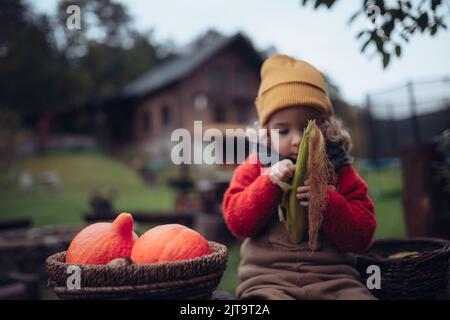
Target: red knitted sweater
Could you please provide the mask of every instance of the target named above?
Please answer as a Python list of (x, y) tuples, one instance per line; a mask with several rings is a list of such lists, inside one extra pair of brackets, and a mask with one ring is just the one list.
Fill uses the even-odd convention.
[[(333, 191), (330, 187), (327, 191), (327, 204), (321, 229), (325, 237), (343, 252), (362, 252), (371, 244), (376, 227), (373, 201), (369, 198), (367, 185), (351, 165), (345, 165), (336, 172), (337, 184), (337, 191)], [(224, 196), (223, 203), (223, 209), (224, 217), (229, 229), (236, 237), (241, 238), (251, 237), (257, 234), (268, 221), (272, 215), (277, 213), (277, 207), (281, 200), (282, 192), (280, 188), (272, 183), (267, 174), (261, 174), (262, 164), (257, 158), (256, 154), (252, 154), (235, 170), (233, 178)]]

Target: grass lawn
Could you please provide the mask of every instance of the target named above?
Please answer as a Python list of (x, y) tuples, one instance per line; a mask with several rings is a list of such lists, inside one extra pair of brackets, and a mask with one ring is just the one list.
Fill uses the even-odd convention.
[(377, 221), (377, 228), (375, 236), (377, 239), (389, 237), (400, 237), (405, 236), (406, 233), (401, 198), (402, 185), (401, 168), (395, 168), (379, 169), (376, 171), (369, 171), (359, 170), (361, 177), (368, 183), (370, 195), (375, 204), (375, 209)]
[[(48, 170), (56, 171), (62, 180), (63, 186), (62, 191), (56, 193), (48, 190), (42, 186), (38, 186), (31, 194), (23, 194), (16, 186), (3, 188), (7, 174), (0, 172), (0, 221), (5, 219), (21, 217), (32, 217), (35, 225), (82, 223), (82, 218), (81, 214), (89, 210), (89, 196), (94, 189), (107, 190), (113, 188), (118, 192), (118, 196), (114, 203), (116, 208), (121, 211), (146, 210), (168, 210), (173, 208), (175, 193), (167, 187), (150, 187), (145, 186), (138, 175), (124, 164), (106, 155), (98, 153), (59, 153), (44, 155), (22, 160), (16, 164), (15, 171), (26, 170), (36, 177), (41, 173)], [(405, 233), (401, 203), (401, 172), (399, 168), (390, 168), (371, 172), (359, 170), (360, 174), (369, 185), (370, 194), (375, 203), (378, 226), (376, 234), (376, 238), (403, 236)], [(227, 269), (219, 287), (233, 294), (238, 283), (237, 276), (237, 269), (239, 262), (239, 246), (229, 247), (229, 260)]]
[(76, 154), (62, 153), (60, 154), (50, 154), (22, 160), (16, 164), (16, 171), (25, 170), (37, 177), (40, 173), (50, 170), (57, 172), (62, 181), (63, 187), (61, 192), (53, 192), (38, 184), (33, 192), (24, 194), (15, 186), (7, 189), (0, 187), (0, 221), (4, 219), (22, 217), (31, 217), (37, 226), (49, 224), (69, 224), (82, 222), (81, 214), (89, 210), (89, 199), (92, 191), (96, 189), (106, 192), (113, 188), (118, 195), (114, 203), (117, 210), (147, 210), (154, 209), (163, 210), (172, 208), (175, 196), (173, 191), (165, 187), (154, 187), (150, 188), (144, 185), (139, 176), (132, 170), (124, 164), (105, 155), (97, 153), (82, 153)]

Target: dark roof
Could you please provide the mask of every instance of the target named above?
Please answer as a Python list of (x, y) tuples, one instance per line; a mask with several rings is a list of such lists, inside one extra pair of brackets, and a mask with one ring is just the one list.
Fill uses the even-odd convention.
[(148, 71), (126, 86), (121, 94), (126, 97), (137, 97), (150, 94), (166, 86), (174, 83), (189, 75), (210, 58), (225, 48), (231, 45), (236, 44), (247, 53), (258, 68), (262, 62), (262, 58), (247, 38), (240, 33), (230, 37), (219, 36), (197, 49), (193, 53), (181, 55), (159, 66)]

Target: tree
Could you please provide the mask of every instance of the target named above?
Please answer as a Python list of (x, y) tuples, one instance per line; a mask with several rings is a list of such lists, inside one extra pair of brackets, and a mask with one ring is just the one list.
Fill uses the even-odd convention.
[[(71, 57), (82, 57), (86, 52), (88, 43), (93, 40), (107, 44), (112, 47), (124, 47), (133, 45), (130, 40), (130, 36), (137, 31), (132, 30), (130, 23), (132, 19), (123, 5), (113, 0), (79, 0), (75, 1), (65, 0), (60, 0), (58, 4), (57, 16), (53, 28), (55, 34), (65, 35), (61, 40), (61, 49), (64, 50), (65, 55)], [(81, 10), (82, 24), (80, 30), (72, 30), (66, 27), (66, 22), (68, 18), (67, 8), (75, 3)], [(97, 34), (94, 37), (93, 33)]]
[(54, 35), (64, 35), (61, 40), (61, 49), (65, 57), (69, 59), (72, 84), (77, 90), (78, 94), (72, 101), (79, 105), (88, 100), (94, 98), (111, 96), (119, 93), (122, 88), (133, 79), (162, 61), (158, 53), (160, 45), (154, 44), (151, 40), (152, 32), (138, 32), (131, 27), (132, 19), (123, 5), (113, 0), (79, 0), (75, 2), (81, 9), (82, 15), (82, 30), (71, 30), (66, 28), (67, 8), (74, 3), (73, 1), (61, 0), (58, 5), (58, 15), (54, 24)]
[[(400, 57), (402, 53), (402, 46), (409, 41), (412, 36), (416, 33), (427, 33), (431, 36), (435, 36), (439, 31), (448, 29), (445, 21), (450, 15), (450, 2), (447, 0), (399, 0), (395, 1), (383, 0), (361, 0), (362, 4), (360, 9), (351, 16), (349, 20), (349, 24), (353, 23), (359, 16), (368, 19), (370, 27), (364, 30), (359, 31), (356, 37), (362, 42), (361, 52), (365, 52), (371, 44), (382, 59), (383, 68), (385, 68), (389, 65), (392, 56)], [(302, 0), (302, 6), (313, 3), (315, 8), (323, 6), (329, 9), (333, 7), (339, 0)]]
[(22, 1), (12, 0), (1, 1), (0, 9), (0, 107), (29, 112), (39, 111), (57, 105), (61, 97), (61, 83), (59, 75), (63, 72), (63, 59), (56, 50), (54, 40), (50, 31), (51, 27), (49, 19), (43, 15), (31, 15), (28, 5)]
[[(58, 4), (58, 14), (54, 16), (38, 14), (32, 10), (27, 0), (2, 0), (0, 4), (0, 84), (0, 108), (18, 113), (25, 124), (33, 125), (38, 117), (46, 111), (85, 105), (90, 99), (108, 97), (119, 94), (123, 86), (145, 71), (164, 61), (165, 57), (160, 55), (163, 45), (157, 44), (152, 40), (152, 32), (138, 32), (131, 27), (131, 19), (123, 5), (113, 0), (84, 0), (74, 1), (60, 0)], [(72, 30), (66, 27), (67, 7), (75, 3), (82, 10), (82, 30)]]

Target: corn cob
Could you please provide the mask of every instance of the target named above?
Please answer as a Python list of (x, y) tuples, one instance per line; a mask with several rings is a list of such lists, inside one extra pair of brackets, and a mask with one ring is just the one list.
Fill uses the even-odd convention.
[[(322, 211), (324, 208), (324, 193), (327, 182), (327, 177), (326, 172), (327, 168), (323, 137), (319, 129), (314, 120), (310, 120), (304, 132), (298, 153), (292, 185), (283, 187), (284, 193), (283, 198), (279, 210), (279, 216), (281, 221), (285, 223), (292, 243), (297, 244), (301, 243), (304, 239), (307, 230), (309, 227), (310, 249), (317, 249), (317, 238), (322, 220)], [(315, 174), (311, 178), (311, 188), (310, 211), (308, 214), (308, 208), (301, 206), (296, 196), (298, 187), (303, 186), (306, 179), (313, 169)], [(287, 215), (284, 216), (283, 208)]]
[(295, 167), (295, 171), (291, 186), (283, 196), (282, 207), (284, 207), (286, 211), (285, 221), (291, 241), (295, 244), (299, 244), (303, 239), (305, 234), (307, 223), (307, 208), (300, 205), (298, 200), (296, 197), (296, 191), (298, 187), (303, 185), (306, 178), (307, 172), (308, 146), (309, 136), (313, 125), (316, 121), (309, 121), (303, 135), (298, 153)]

